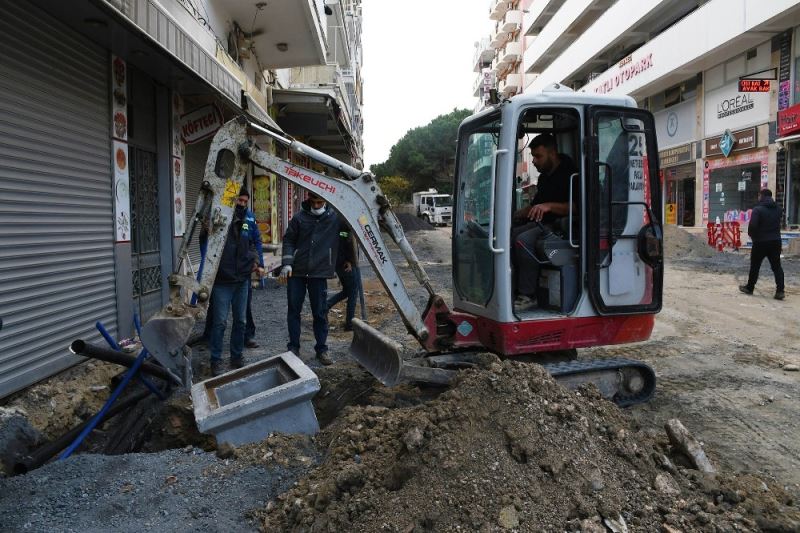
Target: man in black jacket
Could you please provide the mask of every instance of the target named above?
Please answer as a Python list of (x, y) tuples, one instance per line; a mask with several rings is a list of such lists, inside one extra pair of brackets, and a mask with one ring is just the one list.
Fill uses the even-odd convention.
[(529, 145), (532, 155), (534, 167), (540, 172), (536, 194), (530, 204), (512, 214), (512, 229), (511, 236), (515, 277), (514, 282), (516, 295), (515, 306), (516, 310), (524, 310), (536, 302), (536, 292), (539, 282), (540, 261), (534, 256), (537, 242), (563, 218), (569, 214), (570, 181), (572, 174), (576, 172), (574, 163), (569, 156), (558, 152), (555, 138), (549, 134), (540, 134), (533, 139)]
[[(256, 238), (253, 229), (254, 219), (247, 209), (249, 197), (246, 189), (242, 189), (237, 199), (232, 221), (228, 230), (228, 235), (223, 248), (211, 296), (209, 309), (211, 322), (208, 338), (208, 342), (211, 355), (211, 372), (214, 377), (224, 373), (221, 357), (223, 341), (226, 328), (226, 319), (230, 309), (233, 322), (230, 338), (230, 368), (240, 368), (244, 365), (243, 350), (245, 342), (246, 312), (251, 273), (263, 265), (263, 258), (259, 259), (256, 247)], [(200, 235), (201, 243), (208, 237), (204, 230)]]
[(336, 264), (336, 274), (342, 286), (342, 290), (328, 299), (327, 306), (329, 310), (340, 301), (347, 299), (344, 331), (352, 331), (352, 319), (354, 318), (358, 285), (360, 281), (360, 273), (358, 265), (358, 255), (357, 246), (352, 232), (343, 230), (348, 227), (345, 221), (340, 219), (340, 226), (338, 252)]
[(336, 213), (322, 198), (311, 193), (308, 200), (302, 202), (302, 209), (290, 220), (283, 239), (282, 252), (282, 267), (280, 273), (280, 281), (287, 284), (287, 324), (289, 332), (288, 349), (296, 354), (300, 352), (301, 313), (306, 293), (308, 293), (313, 319), (313, 329), (316, 343), (314, 348), (318, 359), (323, 365), (333, 364), (326, 344), (328, 331), (327, 310), (327, 279), (334, 277), (340, 227), (340, 223)]
[(752, 241), (752, 248), (748, 284), (739, 286), (739, 290), (746, 294), (752, 294), (758, 278), (760, 268), (764, 258), (767, 258), (773, 271), (776, 285), (775, 299), (784, 300), (784, 273), (780, 263), (781, 243), (781, 211), (772, 197), (772, 193), (768, 188), (760, 191), (758, 204), (752, 209), (752, 213), (748, 228), (748, 234)]

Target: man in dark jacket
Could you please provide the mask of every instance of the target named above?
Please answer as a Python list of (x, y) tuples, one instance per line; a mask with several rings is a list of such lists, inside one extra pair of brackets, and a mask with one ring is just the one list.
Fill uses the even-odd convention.
[(313, 319), (313, 329), (316, 343), (314, 348), (318, 359), (324, 365), (332, 364), (326, 343), (328, 331), (327, 312), (327, 279), (334, 276), (340, 226), (339, 218), (334, 210), (321, 198), (311, 193), (308, 200), (302, 202), (302, 209), (290, 220), (283, 239), (282, 252), (282, 267), (280, 273), (280, 280), (287, 284), (287, 324), (289, 332), (289, 341), (286, 347), (297, 355), (300, 350), (301, 314), (306, 292), (308, 293)]
[(570, 180), (576, 166), (568, 155), (558, 153), (555, 138), (549, 134), (541, 134), (533, 138), (529, 146), (532, 156), (534, 165), (540, 173), (538, 181), (537, 192), (530, 205), (520, 209), (512, 215), (512, 228), (511, 237), (513, 249), (512, 259), (514, 264), (515, 308), (520, 311), (525, 310), (535, 304), (539, 279), (540, 261), (534, 255), (538, 241), (552, 229), (561, 219), (569, 214)]
[[(246, 311), (251, 273), (257, 269), (263, 269), (263, 256), (257, 251), (260, 247), (260, 236), (253, 216), (246, 207), (249, 200), (249, 195), (244, 188), (237, 199), (233, 217), (221, 256), (209, 307), (211, 322), (208, 340), (211, 357), (211, 372), (214, 377), (223, 373), (221, 355), (228, 311), (232, 309), (233, 321), (230, 340), (230, 368), (240, 368), (244, 365), (243, 350), (245, 341)], [(205, 236), (201, 233), (201, 243)]]
[(340, 226), (338, 250), (336, 265), (336, 274), (342, 286), (342, 290), (328, 299), (327, 304), (328, 310), (344, 299), (347, 299), (344, 331), (352, 331), (352, 319), (354, 318), (358, 283), (360, 276), (357, 257), (357, 247), (354, 237), (344, 221), (340, 221)]
[(748, 284), (739, 286), (739, 290), (746, 294), (752, 294), (758, 278), (761, 265), (765, 256), (768, 260), (774, 274), (776, 286), (775, 299), (780, 300), (785, 299), (784, 286), (784, 274), (780, 261), (781, 245), (781, 211), (772, 197), (772, 193), (768, 188), (760, 191), (758, 204), (752, 209), (752, 213), (748, 228), (748, 234), (752, 241), (752, 248)]

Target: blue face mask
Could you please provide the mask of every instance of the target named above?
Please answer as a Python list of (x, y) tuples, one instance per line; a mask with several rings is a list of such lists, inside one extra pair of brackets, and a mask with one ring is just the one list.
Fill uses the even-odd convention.
[(311, 208), (311, 213), (318, 216), (323, 214), (325, 212), (326, 208), (326, 204), (321, 204), (323, 205), (319, 208)]

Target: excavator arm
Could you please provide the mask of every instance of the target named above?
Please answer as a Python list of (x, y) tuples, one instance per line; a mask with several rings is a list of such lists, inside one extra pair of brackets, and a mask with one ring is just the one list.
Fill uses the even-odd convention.
[[(250, 163), (317, 194), (331, 204), (348, 223), (375, 272), (395, 305), (409, 333), (427, 349), (432, 349), (430, 327), (413, 302), (389, 253), (380, 230), (384, 230), (397, 245), (420, 283), (429, 293), (425, 316), (433, 309), (440, 314), (447, 311), (443, 299), (434, 292), (426, 273), (405, 236), (402, 227), (373, 176), (292, 139), (248, 122), (243, 116), (226, 123), (216, 134), (211, 146), (197, 206), (179, 250), (179, 262), (175, 272), (169, 276), (170, 295), (168, 304), (145, 324), (142, 333), (143, 345), (177, 378), (187, 386), (191, 386), (191, 367), (184, 346), (194, 327), (195, 321), (204, 319), (235, 205), (235, 201)], [(350, 351), (363, 366), (385, 384), (392, 385), (404, 379), (423, 379), (428, 381), (446, 383), (452, 377), (448, 371), (404, 364), (399, 344), (358, 319), (354, 319), (354, 339)], [(301, 153), (341, 173), (345, 179), (329, 176), (292, 163), (259, 149), (250, 136), (251, 132), (268, 136), (297, 153)], [(198, 229), (204, 229), (208, 235), (206, 254), (198, 276), (182, 273), (187, 262), (189, 245)]]

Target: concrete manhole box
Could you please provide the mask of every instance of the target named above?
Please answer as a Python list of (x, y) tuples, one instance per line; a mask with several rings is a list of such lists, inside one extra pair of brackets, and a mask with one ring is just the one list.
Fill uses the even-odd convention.
[(286, 352), (193, 385), (191, 393), (197, 425), (200, 432), (213, 434), (219, 443), (227, 442), (233, 446), (262, 441), (273, 432), (287, 433), (316, 434), (320, 428), (310, 399), (321, 389), (318, 377), (293, 352)]

